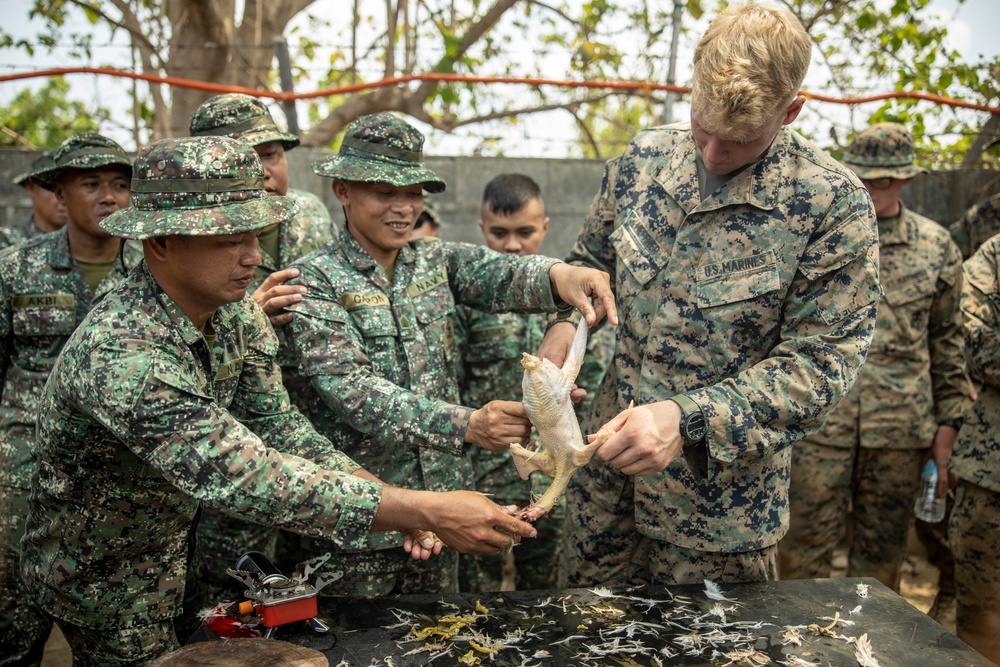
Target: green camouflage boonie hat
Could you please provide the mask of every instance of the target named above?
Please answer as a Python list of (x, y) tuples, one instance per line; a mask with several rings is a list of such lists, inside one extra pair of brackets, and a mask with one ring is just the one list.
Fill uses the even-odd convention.
[(81, 133), (73, 136), (63, 142), (52, 155), (53, 166), (31, 174), (32, 180), (51, 191), (55, 184), (68, 169), (94, 169), (112, 166), (122, 166), (130, 175), (132, 171), (132, 163), (125, 151), (115, 141), (96, 133)]
[(249, 145), (224, 137), (184, 137), (161, 140), (143, 149), (137, 157), (131, 187), (131, 208), (117, 210), (100, 223), (103, 229), (116, 236), (140, 240), (158, 236), (176, 235), (205, 236), (239, 234), (286, 221), (298, 211), (299, 206), (294, 200), (281, 196), (268, 196), (264, 186), (264, 170), (257, 154)]
[(286, 151), (299, 145), (299, 138), (278, 128), (266, 106), (257, 98), (244, 94), (224, 94), (213, 97), (202, 104), (193, 112), (190, 122), (190, 135), (195, 136), (227, 136), (252, 146), (256, 146), (274, 141), (280, 141)]
[(914, 164), (915, 159), (914, 142), (912, 135), (904, 126), (896, 123), (877, 123), (857, 135), (845, 153), (843, 162), (862, 179), (869, 180), (883, 178), (906, 179), (928, 170)]
[(48, 150), (36, 157), (32, 162), (28, 171), (19, 174), (12, 179), (12, 183), (24, 187), (28, 181), (34, 178), (36, 174), (49, 170), (55, 167), (55, 163), (52, 156), (54, 151)]
[(447, 185), (423, 164), (423, 150), (424, 137), (420, 131), (391, 113), (383, 112), (362, 117), (349, 124), (338, 153), (313, 162), (312, 170), (321, 176), (357, 182), (382, 183), (403, 187), (419, 184), (429, 193), (441, 193)]
[(420, 217), (418, 215), (418, 220), (424, 216), (430, 219), (434, 223), (440, 227), (445, 226), (441, 218), (427, 196), (423, 196), (423, 210)]

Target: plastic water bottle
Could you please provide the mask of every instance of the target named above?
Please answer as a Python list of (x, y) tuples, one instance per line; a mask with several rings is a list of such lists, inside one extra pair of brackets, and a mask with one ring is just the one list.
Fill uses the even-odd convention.
[(938, 523), (943, 519), (945, 512), (945, 496), (937, 497), (938, 471), (934, 459), (929, 459), (922, 470), (920, 491), (914, 505), (915, 516), (922, 521), (929, 523)]

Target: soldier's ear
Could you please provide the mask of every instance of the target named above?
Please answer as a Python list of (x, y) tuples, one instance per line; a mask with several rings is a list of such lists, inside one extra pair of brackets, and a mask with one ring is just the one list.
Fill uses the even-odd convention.
[(143, 240), (144, 252), (152, 256), (157, 262), (165, 262), (169, 254), (167, 237), (163, 236), (158, 236)]

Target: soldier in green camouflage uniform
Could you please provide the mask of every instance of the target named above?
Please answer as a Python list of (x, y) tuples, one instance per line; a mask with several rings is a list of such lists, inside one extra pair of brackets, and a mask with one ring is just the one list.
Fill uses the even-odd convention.
[[(262, 259), (251, 284), (252, 296), (269, 316), (279, 338), (279, 362), (284, 375), (290, 375), (292, 363), (284, 339), (284, 326), (292, 316), (284, 308), (300, 300), (305, 288), (286, 283), (298, 273), (289, 268), (292, 262), (319, 247), (335, 235), (334, 224), (325, 206), (317, 196), (309, 192), (289, 188), (287, 159), (285, 153), (299, 145), (299, 138), (278, 128), (266, 106), (257, 98), (243, 94), (225, 94), (210, 98), (193, 112), (190, 123), (191, 136), (226, 136), (251, 146), (258, 153), (265, 170), (265, 188), (269, 195), (287, 196), (299, 204), (298, 213), (283, 222), (266, 226), (258, 238)], [(241, 595), (242, 585), (226, 574), (225, 569), (234, 565), (239, 556), (248, 551), (262, 552), (274, 561), (279, 532), (277, 528), (246, 522), (206, 507), (199, 522), (195, 557), (189, 572), (192, 588), (188, 593), (188, 605), (193, 611), (216, 604), (221, 598)], [(286, 533), (282, 536), (296, 547), (288, 550), (297, 552), (297, 536)], [(287, 568), (296, 564), (284, 562), (277, 565)]]
[[(472, 487), (473, 477), (467, 451), (470, 444), (497, 450), (525, 440), (531, 426), (520, 402), (493, 401), (476, 410), (459, 404), (453, 325), (456, 304), (462, 303), (490, 310), (554, 311), (559, 300), (595, 312), (587, 296), (597, 297), (601, 314), (614, 306), (605, 273), (571, 268), (550, 258), (505, 256), (482, 247), (423, 238), (409, 242), (409, 233), (422, 208), (423, 191), (442, 192), (446, 185), (422, 164), (423, 135), (389, 112), (362, 117), (349, 126), (338, 154), (313, 163), (315, 172), (333, 179), (333, 190), (346, 212), (347, 232), (299, 265), (310, 293), (294, 309), (291, 342), (309, 386), (293, 399), (319, 430), (358, 462), (388, 482), (417, 489), (443, 490)], [(378, 535), (366, 540), (363, 553), (339, 551), (326, 566), (348, 574), (324, 590), (326, 594), (355, 595), (457, 591), (457, 555), (452, 551), (426, 564), (407, 559), (398, 551), (398, 536)], [(304, 544), (304, 550), (322, 553), (332, 549), (328, 542)]]
[(962, 218), (950, 226), (949, 231), (961, 250), (964, 258), (971, 257), (984, 242), (1000, 232), (1000, 192), (979, 202), (968, 209)]
[(35, 174), (48, 170), (53, 166), (52, 151), (45, 151), (32, 162), (30, 170), (15, 177), (12, 181), (17, 185), (22, 186), (32, 202), (32, 216), (16, 224), (0, 228), (0, 249), (12, 246), (19, 242), (33, 238), (40, 234), (55, 231), (65, 226), (68, 221), (66, 207), (53, 192), (39, 183), (33, 178)]
[(880, 305), (869, 357), (854, 386), (823, 426), (794, 447), (790, 493), (790, 530), (779, 546), (781, 578), (815, 578), (829, 576), (833, 548), (844, 533), (849, 506), (854, 519), (847, 575), (851, 577), (875, 577), (896, 591), (923, 463), (932, 455), (940, 472), (940, 494), (946, 492), (948, 459), (961, 419), (971, 402), (962, 354), (962, 333), (959, 303), (962, 288), (960, 251), (942, 226), (905, 208), (899, 200), (900, 190), (922, 169), (914, 164), (913, 137), (901, 124), (879, 123), (859, 134), (848, 148), (843, 161), (859, 176), (873, 200), (877, 217), (880, 252), (880, 279), (886, 296)]
[(246, 292), (260, 258), (256, 237), (260, 228), (293, 215), (297, 207), (293, 200), (265, 193), (261, 161), (251, 148), (222, 136), (162, 140), (140, 151), (132, 184), (132, 209), (114, 214), (101, 223), (111, 233), (143, 240), (144, 260), (90, 313), (66, 344), (39, 404), (37, 465), (22, 548), (21, 569), (34, 604), (57, 620), (73, 651), (74, 666), (141, 665), (178, 647), (172, 620), (180, 612), (189, 548), (199, 506), (204, 503), (250, 519), (324, 537), (345, 548), (358, 547), (370, 530), (411, 530), (405, 545), (413, 558), (428, 558), (441, 549), (411, 531), (430, 530), (460, 550), (489, 553), (535, 533), (476, 492), (424, 493), (388, 487), (333, 447), (289, 403), (275, 358), (278, 343), (264, 313)]
[[(123, 279), (126, 271), (118, 257), (120, 241), (97, 227), (103, 217), (129, 205), (130, 159), (116, 142), (96, 134), (79, 134), (67, 140), (48, 161), (48, 168), (32, 176), (55, 190), (72, 214), (68, 225), (61, 230), (36, 237), (0, 255), (0, 391), (0, 603), (0, 664), (39, 665), (52, 622), (27, 603), (26, 591), (18, 570), (18, 542), (23, 534), (34, 463), (36, 415), (42, 389), (64, 344), (95, 303)], [(127, 258), (134, 264), (139, 258), (131, 255)]]
[[(598, 391), (588, 432), (604, 425), (615, 432), (570, 483), (562, 582), (572, 586), (627, 582), (696, 583), (707, 577), (717, 581), (773, 580), (777, 576), (776, 544), (788, 525), (787, 491), (792, 445), (816, 427), (850, 389), (868, 351), (880, 290), (877, 278), (877, 241), (871, 201), (854, 175), (788, 128), (805, 101), (797, 92), (810, 62), (810, 38), (788, 9), (768, 5), (732, 4), (714, 20), (696, 48), (690, 123), (653, 128), (636, 135), (621, 157), (609, 161), (601, 188), (568, 261), (610, 269), (621, 314), (613, 362)], [(560, 364), (575, 330), (561, 321), (550, 328), (540, 353)]]
[[(547, 316), (539, 314), (490, 313), (460, 305), (456, 312), (456, 343), (461, 355), (459, 371), (461, 403), (477, 407), (495, 399), (517, 401), (522, 399), (521, 381), (524, 373), (520, 361), (523, 352), (536, 352), (544, 336)], [(499, 252), (525, 256), (537, 254), (547, 232), (549, 220), (545, 213), (541, 190), (533, 179), (523, 174), (502, 174), (491, 180), (484, 189), (480, 227), (488, 247)], [(561, 499), (537, 524), (539, 537), (521, 545), (513, 553), (516, 571), (515, 590), (555, 588), (565, 515), (565, 502)], [(474, 448), (470, 453), (478, 490), (489, 494), (499, 504), (526, 507), (547, 489), (549, 480), (537, 470), (527, 483), (521, 479), (508, 453)], [(582, 401), (574, 405), (579, 417), (585, 415), (613, 353), (613, 327), (591, 330), (583, 365), (575, 383), (588, 393)], [(503, 577), (504, 555), (460, 557), (460, 588), (464, 591), (499, 591)]]
[(965, 355), (970, 373), (980, 386), (977, 397), (960, 431), (951, 459), (951, 470), (959, 477), (948, 531), (955, 562), (958, 637), (994, 662), (1000, 664), (1000, 513), (1000, 234), (986, 241), (964, 265), (964, 284), (961, 302), (965, 334)]

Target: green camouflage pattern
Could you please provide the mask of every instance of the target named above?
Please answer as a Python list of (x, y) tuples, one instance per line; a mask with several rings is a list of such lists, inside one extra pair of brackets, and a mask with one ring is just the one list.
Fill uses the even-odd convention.
[(280, 141), (287, 152), (300, 144), (299, 137), (279, 129), (265, 104), (258, 98), (244, 94), (223, 94), (212, 97), (195, 109), (190, 120), (190, 136), (226, 136), (253, 147), (274, 141)]
[(961, 302), (965, 336), (965, 356), (970, 376), (979, 388), (977, 398), (966, 415), (950, 460), (950, 469), (960, 478), (996, 493), (1000, 493), (1000, 234), (986, 241), (964, 265), (964, 284)]
[(912, 177), (927, 170), (915, 164), (914, 139), (905, 126), (897, 123), (877, 123), (867, 128), (856, 136), (845, 152), (843, 162), (862, 179), (871, 180), (883, 178), (904, 179)]
[[(396, 260), (393, 283), (350, 234), (344, 234), (295, 266), (302, 272), (299, 280), (310, 292), (293, 309), (289, 342), (298, 362), (298, 375), (288, 382), (293, 401), (322, 433), (361, 465), (387, 483), (408, 488), (444, 491), (473, 487), (473, 476), (464, 439), (472, 409), (459, 404), (453, 327), (456, 303), (494, 311), (555, 311), (548, 270), (558, 260), (542, 257), (520, 258), (501, 255), (481, 246), (418, 239), (401, 248)], [(372, 534), (364, 543), (365, 550), (397, 549), (403, 538), (398, 533)], [(330, 550), (329, 544), (307, 545), (303, 546), (321, 553)], [(325, 590), (330, 594), (339, 594), (336, 582)], [(336, 554), (326, 566), (332, 569), (338, 560)], [(434, 558), (419, 567), (435, 567)]]
[[(5, 611), (0, 617), (0, 655), (40, 658), (52, 622), (46, 616), (26, 602), (27, 596), (18, 568), (18, 543), (23, 533), (29, 493), (34, 472), (35, 426), (39, 400), (45, 383), (65, 343), (92, 307), (127, 274), (119, 260), (93, 293), (70, 253), (67, 227), (56, 232), (40, 236), (0, 256), (0, 424), (0, 538), (0, 601)], [(125, 254), (125, 265), (134, 267), (142, 258), (141, 249), (128, 245)]]
[(878, 219), (880, 279), (884, 292), (868, 357), (852, 389), (809, 440), (824, 446), (854, 448), (928, 449), (940, 423), (963, 418), (971, 403), (963, 354), (962, 316), (959, 307), (962, 289), (962, 258), (959, 250), (942, 226), (903, 207), (898, 217)]
[[(280, 529), (246, 521), (210, 508), (205, 508), (200, 519), (197, 532), (197, 546), (188, 578), (191, 585), (186, 595), (186, 606), (196, 611), (217, 604), (222, 597), (232, 597), (242, 594), (242, 584), (226, 574), (226, 568), (234, 566), (237, 558), (248, 551), (257, 551), (263, 553), (280, 568), (290, 572), (299, 561), (282, 563), (277, 560), (276, 549)], [(248, 287), (248, 293), (252, 293), (270, 274), (317, 249), (337, 233), (327, 209), (320, 199), (311, 193), (292, 189), (286, 195), (299, 204), (298, 213), (279, 225), (279, 258), (270, 257), (261, 247), (262, 263), (256, 268), (254, 280)], [(295, 362), (286, 343), (286, 327), (279, 327), (274, 329), (279, 341), (277, 358), (284, 379), (294, 374)]]
[[(960, 478), (954, 490), (955, 502), (948, 529), (955, 560), (956, 615), (957, 636), (994, 662), (1000, 657), (1000, 638), (996, 631), (1000, 621), (1000, 568), (996, 567), (1000, 559), (1000, 492)], [(994, 412), (994, 424), (998, 413)], [(997, 458), (994, 448), (993, 459)]]
[[(683, 456), (676, 459), (661, 473), (629, 479), (595, 458), (572, 479), (567, 498), (567, 561), (571, 586), (590, 585), (628, 566), (629, 546), (636, 534), (695, 551), (717, 552), (721, 559), (734, 552), (757, 551), (776, 543), (787, 527), (790, 447), (816, 428), (851, 388), (868, 352), (879, 297), (877, 232), (871, 199), (855, 176), (789, 128), (783, 127), (764, 156), (703, 199), (699, 189), (695, 145), (688, 123), (639, 132), (621, 157), (608, 162), (603, 183), (568, 261), (610, 272), (620, 315), (614, 360), (599, 389), (587, 431), (593, 432), (630, 405), (658, 402), (683, 392), (700, 406), (708, 421), (708, 479), (696, 482)], [(586, 566), (597, 581), (577, 575)]]
[(424, 135), (418, 130), (388, 111), (361, 117), (348, 126), (337, 154), (328, 156), (312, 163), (312, 170), (321, 176), (357, 182), (379, 182), (401, 187), (419, 184), (429, 193), (439, 193), (445, 190), (446, 184), (429, 169), (423, 165), (423, 151)]
[(950, 233), (962, 252), (964, 258), (970, 258), (984, 242), (1000, 232), (1000, 192), (977, 203), (968, 209), (961, 219), (952, 224), (949, 229)]
[(0, 227), (0, 250), (14, 246), (36, 236), (40, 235), (40, 231), (34, 223), (33, 215), (20, 222), (7, 226)]
[(165, 235), (228, 235), (248, 232), (285, 221), (297, 212), (297, 204), (286, 197), (268, 195), (264, 187), (263, 167), (256, 152), (249, 146), (225, 137), (185, 137), (160, 140), (142, 149), (136, 159), (132, 183), (131, 208), (115, 212), (101, 222), (102, 228), (114, 235), (126, 238), (143, 239)]
[(132, 163), (125, 151), (113, 140), (96, 133), (79, 133), (65, 140), (52, 154), (52, 161), (50, 166), (41, 165), (40, 169), (31, 173), (31, 180), (50, 190), (67, 169), (92, 169), (119, 165), (132, 174)]
[(42, 153), (33, 160), (28, 170), (17, 175), (11, 181), (18, 186), (23, 186), (37, 174), (55, 168), (55, 163), (53, 157), (55, 150), (50, 150)]
[(125, 617), (149, 624), (177, 616), (181, 609), (190, 538), (200, 503), (249, 519), (331, 539), (340, 547), (354, 550), (363, 544), (379, 503), (381, 485), (349, 475), (360, 466), (332, 447), (289, 403), (274, 356), (278, 345), (265, 314), (250, 298), (221, 307), (209, 322), (217, 337), (210, 350), (203, 335), (159, 287), (143, 262), (89, 314), (67, 343), (52, 372), (39, 406), (37, 472), (34, 480), (22, 553), (22, 573), (36, 604), (56, 618), (100, 632), (115, 630)]
[[(971, 404), (963, 355), (963, 333), (959, 305), (962, 288), (962, 264), (960, 250), (941, 226), (902, 207), (899, 216), (878, 219), (880, 266), (879, 275), (884, 292), (868, 357), (853, 387), (820, 428), (794, 447), (790, 490), (791, 518), (789, 532), (780, 544), (782, 578), (812, 578), (829, 575), (833, 548), (845, 529), (849, 506), (854, 515), (853, 545), (849, 555), (848, 576), (872, 576), (897, 591), (923, 455), (931, 447), (940, 422), (962, 419)], [(912, 450), (912, 456), (899, 458), (857, 454), (858, 449)], [(824, 448), (842, 449), (843, 453), (823, 453)]]
[(826, 578), (831, 575), (833, 550), (847, 530), (848, 514), (852, 515), (852, 538), (848, 556), (847, 577), (874, 577), (891, 589), (898, 592), (909, 529), (913, 522), (913, 506), (920, 487), (919, 481), (925, 449), (882, 449), (829, 447), (807, 439), (794, 445), (790, 490), (790, 528), (778, 544), (781, 579)]

